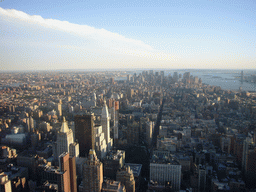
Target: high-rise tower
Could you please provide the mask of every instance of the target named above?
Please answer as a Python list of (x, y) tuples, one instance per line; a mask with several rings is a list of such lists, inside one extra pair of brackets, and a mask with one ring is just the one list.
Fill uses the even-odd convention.
[(118, 113), (119, 107), (119, 101), (114, 101), (112, 110), (111, 117), (113, 121), (113, 125), (114, 139), (113, 137), (115, 143), (116, 141), (117, 143), (118, 137), (118, 132), (119, 116), (119, 111)]
[(104, 105), (102, 110), (101, 119), (102, 128), (104, 133), (104, 135), (107, 145), (107, 149), (108, 151), (111, 150), (113, 142), (111, 138), (110, 137), (110, 119), (107, 104), (106, 106), (106, 101), (104, 101)]
[(102, 126), (100, 125), (96, 125), (94, 128), (94, 132), (95, 136), (94, 134), (95, 142), (95, 150), (98, 158), (101, 159), (105, 157), (107, 153), (107, 147), (103, 131), (102, 130)]
[(79, 144), (79, 152), (81, 157), (85, 157), (89, 154), (89, 150), (92, 149), (94, 149), (95, 144), (94, 131), (94, 115), (92, 114), (88, 114), (90, 115), (76, 115), (75, 118), (75, 138)]
[(103, 178), (103, 165), (97, 158), (96, 154), (94, 150), (90, 150), (89, 155), (83, 166), (83, 192), (100, 192), (102, 188)]
[(61, 117), (62, 115), (62, 102), (61, 101), (57, 104), (57, 108), (58, 116)]
[(0, 191), (7, 192), (12, 191), (11, 181), (8, 179), (8, 175), (7, 175), (3, 172), (1, 173), (0, 174)]
[[(54, 159), (57, 160), (62, 153), (66, 152), (70, 153), (70, 156), (74, 156), (78, 157), (79, 156), (78, 149), (76, 152), (75, 150), (73, 146), (74, 146), (77, 148), (79, 148), (78, 144), (74, 143), (73, 132), (71, 129), (69, 129), (67, 121), (66, 122), (65, 117), (63, 117), (63, 120), (62, 125), (60, 130), (57, 134), (57, 140), (55, 144), (54, 151)], [(72, 151), (69, 150), (72, 149)]]
[(71, 191), (70, 188), (70, 176), (69, 159), (69, 154), (64, 152), (65, 153), (62, 153), (59, 157), (59, 163), (60, 171), (66, 174), (63, 177), (63, 186), (61, 186), (62, 190), (62, 191), (66, 192)]
[[(70, 158), (69, 153), (65, 152), (59, 156), (59, 175), (58, 172), (54, 172), (56, 175), (46, 174), (44, 175), (47, 179), (57, 180), (54, 182), (57, 182), (59, 186), (59, 191), (64, 192), (77, 192), (77, 187), (76, 172), (76, 168), (75, 157), (71, 157)], [(47, 177), (47, 175), (50, 177), (48, 179)], [(60, 176), (61, 175), (63, 176)]]
[(30, 132), (34, 132), (34, 120), (30, 114), (30, 117), (26, 118), (27, 131)]
[(135, 182), (133, 173), (131, 169), (130, 170), (130, 166), (126, 166), (124, 167), (118, 171), (117, 171), (116, 175), (116, 179), (117, 181), (121, 181), (122, 184), (124, 184), (127, 192), (135, 192)]
[(59, 133), (57, 133), (57, 143), (56, 141), (57, 147), (56, 145), (57, 150), (56, 151), (57, 153), (55, 158), (57, 158), (64, 152), (69, 152), (69, 148), (70, 144), (74, 142), (73, 135), (73, 133), (71, 129), (69, 129), (68, 125), (65, 119), (65, 117), (63, 117), (63, 120), (61, 128)]

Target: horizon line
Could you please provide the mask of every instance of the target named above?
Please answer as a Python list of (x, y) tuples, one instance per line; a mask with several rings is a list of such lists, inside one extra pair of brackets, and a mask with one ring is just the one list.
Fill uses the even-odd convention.
[(35, 69), (37, 70), (33, 69), (29, 70), (30, 69), (18, 70), (0, 70), (0, 73), (5, 73), (12, 72), (10, 73), (18, 72), (16, 73), (23, 72), (63, 72), (70, 71), (77, 72), (81, 71), (85, 72), (88, 71), (100, 72), (104, 71), (111, 72), (123, 71), (146, 70), (144, 71), (151, 70), (194, 70), (226, 70), (245, 71), (251, 71), (255, 70), (256, 72), (256, 68), (246, 69), (239, 68), (239, 69), (218, 68), (179, 68), (119, 68), (113, 69), (115, 68), (108, 69), (101, 68), (97, 69)]

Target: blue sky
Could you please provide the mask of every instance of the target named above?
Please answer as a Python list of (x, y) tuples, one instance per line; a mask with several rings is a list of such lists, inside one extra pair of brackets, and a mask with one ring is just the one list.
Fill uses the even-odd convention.
[(0, 59), (0, 70), (28, 70), (75, 69), (159, 68), (172, 68), (177, 69), (181, 68), (220, 69), (256, 69), (256, 0), (183, 0), (157, 0), (139, 0), (119, 1), (115, 0), (101, 1), (83, 1), (79, 0), (67, 1), (46, 1), (1, 0), (0, 5)]

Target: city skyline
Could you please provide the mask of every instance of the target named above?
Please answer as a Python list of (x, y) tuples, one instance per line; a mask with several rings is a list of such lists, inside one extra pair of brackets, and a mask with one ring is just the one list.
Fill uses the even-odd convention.
[(40, 2), (18, 1), (0, 1), (0, 19), (1, 31), (0, 36), (2, 40), (0, 48), (0, 54), (1, 58), (0, 71), (47, 70), (61, 70), (76, 69), (91, 70), (143, 68), (176, 69), (255, 69), (256, 63), (256, 40), (255, 36), (256, 28), (255, 22), (256, 16), (254, 12), (256, 5), (254, 1), (241, 2), (236, 0), (228, 1), (200, 1), (196, 0), (188, 2), (182, 1), (107, 1), (89, 1), (85, 2), (77, 1), (68, 2), (56, 1), (44, 1)]
[[(203, 73), (202, 78), (196, 74), (185, 70), (171, 73), (164, 71), (142, 70), (132, 74), (118, 71), (114, 72), (53, 72), (1, 73), (0, 92), (0, 129), (1, 143), (0, 154), (1, 160), (0, 187), (5, 191), (43, 191), (47, 190), (68, 192), (99, 191), (125, 191), (129, 192), (142, 191), (171, 190), (176, 191), (185, 190), (190, 192), (195, 191), (254, 191), (256, 175), (256, 104), (256, 94), (255, 90), (256, 76), (245, 73)], [(220, 80), (222, 86), (207, 84), (207, 79), (211, 81)], [(228, 87), (222, 87), (223, 80), (230, 82)], [(242, 87), (244, 83), (251, 87), (249, 91)], [(124, 73), (126, 78), (115, 79)], [(233, 90), (233, 84), (239, 85)]]

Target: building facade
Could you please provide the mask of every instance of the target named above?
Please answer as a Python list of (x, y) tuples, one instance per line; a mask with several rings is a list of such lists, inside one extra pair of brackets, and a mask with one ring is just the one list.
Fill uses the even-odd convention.
[(98, 125), (94, 127), (94, 131), (95, 143), (95, 150), (98, 158), (101, 159), (105, 157), (107, 153), (107, 146), (106, 141), (104, 135), (104, 131), (103, 133), (102, 126), (100, 125)]
[(3, 173), (1, 173), (0, 176), (0, 191), (3, 192), (10, 192), (12, 191), (11, 182), (8, 178), (8, 175), (7, 175)]
[(69, 130), (68, 124), (65, 119), (65, 117), (63, 117), (63, 122), (61, 127), (60, 132), (57, 133), (56, 149), (55, 152), (55, 160), (58, 159), (61, 154), (65, 152), (70, 152), (70, 146), (73, 142), (74, 144), (73, 132), (70, 128)]
[(117, 171), (123, 167), (125, 162), (125, 151), (121, 150), (118, 150), (116, 151), (113, 150), (109, 152), (107, 156), (103, 158), (102, 163), (103, 161), (103, 167), (104, 173), (103, 171), (104, 177), (110, 178), (115, 180), (116, 179), (116, 175)]
[(116, 179), (117, 181), (121, 181), (122, 184), (125, 185), (126, 191), (129, 192), (135, 192), (135, 181), (133, 173), (129, 166), (124, 166), (123, 168), (118, 171), (116, 175)]
[(101, 192), (103, 180), (103, 165), (98, 159), (96, 155), (95, 150), (90, 150), (89, 155), (83, 166), (83, 179), (82, 183), (83, 183), (82, 191), (85, 192)]
[(153, 180), (151, 181), (156, 182), (161, 185), (165, 185), (167, 182), (171, 183), (173, 189), (178, 191), (179, 189), (180, 191), (181, 177), (181, 166), (178, 162), (174, 161), (169, 157), (165, 156), (162, 158), (157, 157), (154, 155), (150, 163), (150, 180)]
[(107, 151), (110, 151), (112, 148), (113, 143), (113, 139), (111, 138), (110, 137), (110, 119), (107, 104), (106, 106), (106, 101), (104, 101), (104, 105), (102, 111), (101, 118), (101, 122), (102, 128), (106, 142), (107, 146)]
[(94, 131), (94, 115), (92, 114), (86, 115), (76, 115), (75, 118), (75, 134), (76, 140), (79, 144), (79, 152), (81, 157), (87, 157), (87, 156), (89, 153), (90, 149), (94, 149), (95, 144)]

